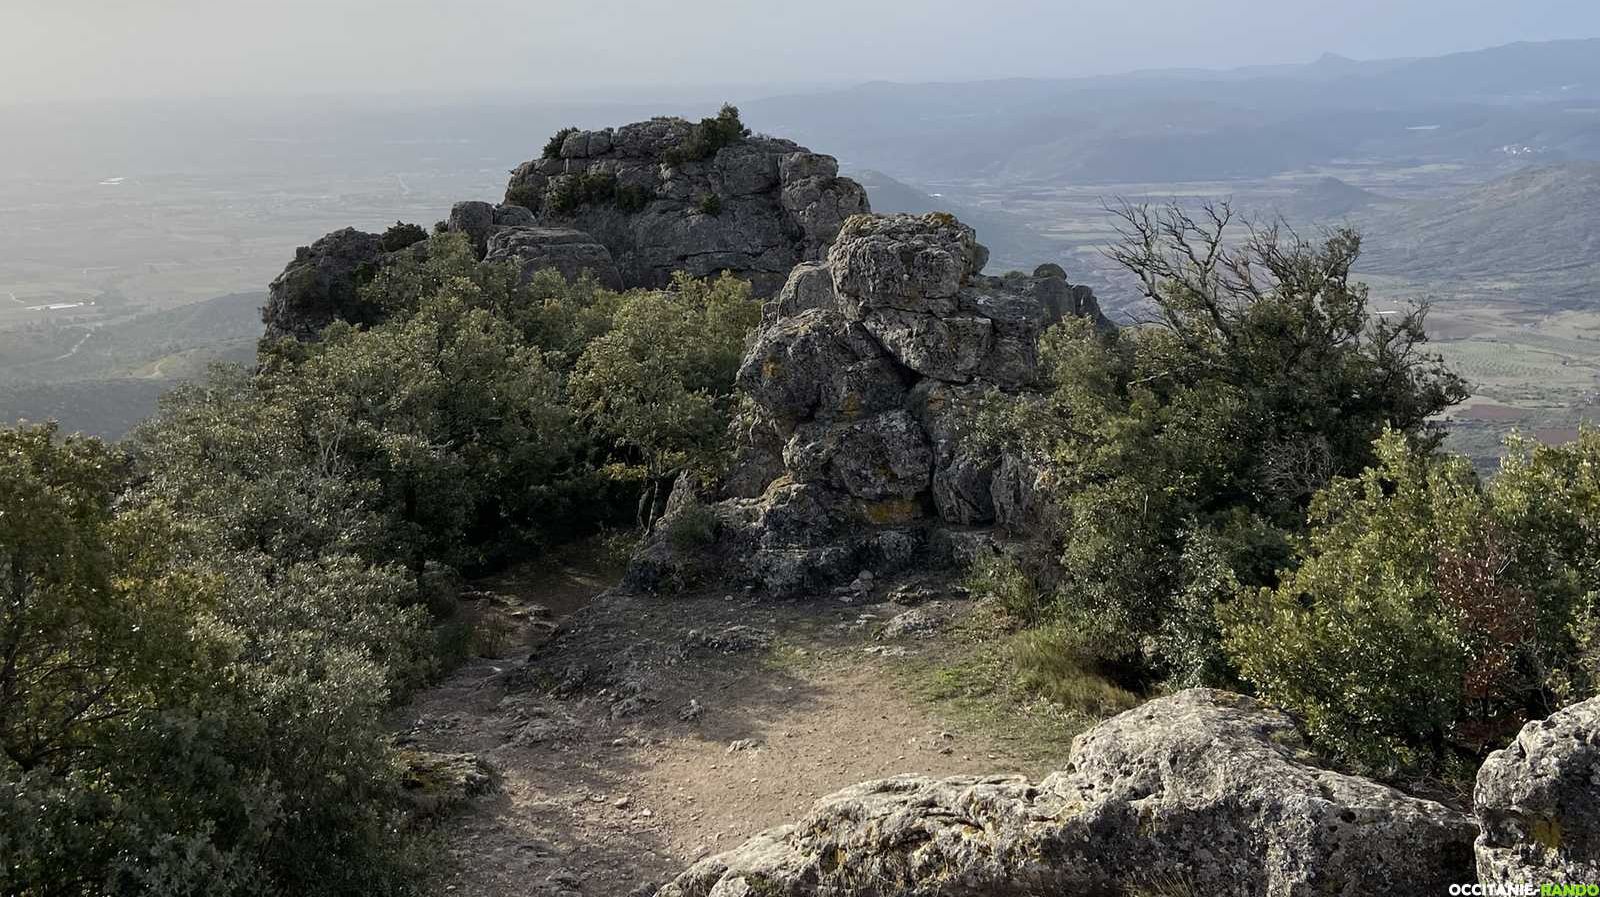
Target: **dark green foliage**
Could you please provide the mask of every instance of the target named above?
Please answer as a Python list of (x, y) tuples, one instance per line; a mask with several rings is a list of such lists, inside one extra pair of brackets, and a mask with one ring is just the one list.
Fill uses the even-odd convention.
[(1181, 210), (1123, 209), (1126, 241), (1111, 254), (1142, 282), (1157, 316), (1107, 338), (1076, 319), (1051, 329), (1040, 350), (1053, 387), (1047, 397), (1002, 400), (988, 414), (988, 433), (1048, 471), (1050, 513), (1040, 538), (1053, 562), (1043, 578), (1045, 611), (1081, 635), (1090, 653), (1186, 684), (1230, 680), (1211, 607), (1236, 587), (1270, 585), (1292, 560), (1291, 537), (1303, 529), (1311, 498), (1335, 477), (1356, 475), (1374, 460), (1373, 441), (1390, 426), (1432, 448), (1441, 436), (1430, 418), (1466, 395), (1462, 382), (1424, 350), (1423, 309), (1384, 318), (1368, 314), (1366, 289), (1348, 276), (1361, 244), (1355, 232), (1337, 230), (1315, 244), (1275, 228), (1254, 231), (1236, 248), (1223, 243), (1230, 212), (1221, 206), (1197, 220)]
[(602, 171), (588, 173), (582, 176), (581, 187), (584, 198), (586, 202), (598, 204), (613, 200), (617, 191), (617, 179), (613, 173)]
[(542, 157), (548, 159), (558, 158), (562, 147), (567, 138), (579, 132), (579, 127), (566, 127), (559, 130), (549, 139), (542, 152)]
[(503, 200), (509, 204), (521, 206), (535, 212), (540, 210), (542, 203), (543, 197), (539, 190), (526, 183), (521, 183), (509, 188)]
[(750, 131), (742, 124), (738, 108), (730, 104), (724, 104), (717, 116), (704, 119), (692, 126), (684, 141), (664, 154), (668, 164), (677, 165), (707, 159), (715, 155), (719, 150), (748, 138)]
[(631, 294), (613, 315), (613, 329), (590, 343), (578, 359), (569, 385), (575, 409), (599, 434), (628, 450), (628, 462), (612, 467), (614, 475), (638, 479), (645, 487), (639, 518), (646, 525), (656, 517), (656, 501), (679, 472), (689, 470), (710, 478), (726, 463), (728, 429), (737, 402), (732, 385), (744, 349), (744, 337), (759, 319), (760, 304), (750, 299), (750, 285), (726, 274), (714, 282), (702, 282), (680, 274), (669, 292)]
[(1600, 531), (1600, 488), (1591, 474), (1600, 458), (1600, 436), (1587, 429), (1574, 444), (1542, 448), (1514, 440), (1496, 478), (1484, 486), (1465, 459), (1437, 456), (1393, 433), (1378, 441), (1379, 463), (1356, 477), (1332, 482), (1312, 504), (1312, 534), (1301, 544), (1297, 566), (1275, 588), (1245, 589), (1220, 609), (1228, 651), (1247, 683), (1304, 718), (1310, 733), (1325, 749), (1354, 764), (1390, 773), (1470, 775), (1488, 751), (1503, 746), (1525, 722), (1596, 693), (1593, 596), (1600, 585), (1600, 554), (1592, 535)]
[(576, 211), (585, 200), (581, 176), (562, 176), (554, 179), (546, 193), (544, 201), (545, 207), (558, 214), (566, 215)]
[(617, 194), (617, 182), (614, 174), (602, 171), (554, 178), (545, 199), (546, 206), (558, 214), (571, 214), (584, 205), (610, 202)]
[[(386, 318), (369, 329), (334, 323), (312, 344), (277, 344), (254, 373), (228, 367), (174, 393), (123, 451), (37, 429), (0, 431), (0, 654), (17, 659), (0, 667), (0, 869), (10, 894), (400, 895), (429, 891), (429, 854), (419, 843), (427, 823), (402, 791), (407, 770), (385, 741), (386, 710), (448, 663), (499, 638), (456, 609), (457, 570), (476, 570), (625, 516), (673, 470), (717, 463), (739, 350), (759, 310), (742, 283), (679, 280), (675, 292), (617, 294), (545, 271), (524, 285), (510, 266), (479, 263), (463, 235), (438, 235), (426, 257), (399, 252), (362, 290)], [(669, 412), (687, 408), (698, 418), (675, 422)]]
[(385, 231), (381, 238), (382, 249), (387, 252), (393, 252), (410, 246), (427, 239), (428, 233), (421, 226), (398, 221)]
[(706, 193), (699, 198), (697, 205), (699, 211), (706, 215), (715, 216), (720, 216), (723, 207), (723, 203), (721, 197), (714, 193)]
[(425, 672), (424, 631), (406, 578), (346, 557), (281, 567), (266, 555), (227, 553), (204, 522), (180, 519), (165, 502), (123, 493), (127, 468), (120, 453), (90, 441), (54, 442), (51, 429), (0, 430), (0, 563), (8, 572), (0, 648), (10, 659), (0, 684), (0, 860), (9, 893), (404, 894), (426, 887), (426, 875), (410, 853), (379, 715), (389, 696)]
[(617, 206), (622, 212), (635, 213), (644, 209), (654, 198), (653, 192), (647, 188), (637, 185), (620, 185), (616, 191), (615, 201)]

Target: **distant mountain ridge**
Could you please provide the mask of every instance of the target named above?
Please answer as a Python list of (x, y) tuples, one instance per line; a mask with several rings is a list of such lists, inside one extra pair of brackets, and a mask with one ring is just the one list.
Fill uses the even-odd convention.
[(848, 166), (892, 171), (902, 177), (934, 182), (973, 177), (1008, 181), (1163, 182), (1263, 176), (1312, 167), (1342, 158), (1379, 157), (1431, 162), (1504, 161), (1505, 146), (1532, 146), (1552, 160), (1600, 158), (1600, 38), (1505, 46), (1432, 58), (1363, 62), (1328, 56), (1306, 65), (1253, 67), (1226, 71), (1172, 70), (1078, 79), (1018, 79), (966, 83), (900, 84), (877, 82), (837, 91), (767, 98), (742, 104), (750, 123), (828, 147)]

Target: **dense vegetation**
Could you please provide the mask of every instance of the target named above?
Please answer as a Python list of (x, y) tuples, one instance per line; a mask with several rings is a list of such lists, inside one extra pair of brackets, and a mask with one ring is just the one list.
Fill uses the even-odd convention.
[[(679, 473), (711, 479), (727, 468), (735, 370), (759, 310), (742, 281), (678, 278), (669, 290), (616, 293), (546, 271), (524, 283), (512, 267), (478, 262), (465, 237), (397, 224), (387, 236), (419, 251), (399, 254), (362, 288), (383, 324), (329, 326), (316, 341), (264, 345), (258, 370), (222, 367), (165, 399), (161, 411), (121, 446), (63, 436), (50, 426), (0, 430), (0, 878), (18, 894), (405, 894), (427, 886), (430, 854), (381, 722), (383, 711), (460, 657), (473, 636), (454, 608), (458, 578), (604, 525), (652, 527)], [(989, 401), (976, 447), (1013, 453), (1036, 468), (1042, 495), (1022, 553), (980, 571), (985, 589), (1031, 626), (1016, 642), (1024, 684), (1096, 715), (1117, 711), (1152, 690), (1205, 683), (1254, 692), (1300, 715), (1317, 744), (1352, 767), (1458, 778), (1523, 721), (1595, 692), (1600, 678), (1600, 434), (1557, 448), (1515, 441), (1493, 480), (1441, 451), (1436, 415), (1466, 395), (1465, 384), (1426, 350), (1425, 308), (1376, 315), (1351, 271), (1361, 240), (1346, 229), (1314, 241), (1271, 227), (1234, 242), (1227, 208), (1122, 211), (1126, 239), (1112, 255), (1139, 279), (1156, 317), (1108, 335), (1077, 319), (1053, 327), (1040, 347), (1049, 389)], [(696, 125), (697, 141), (736, 139), (737, 112)], [(688, 518), (669, 538), (694, 546), (709, 538), (709, 523)]]
[(1591, 434), (1561, 450), (1515, 444), (1499, 475), (1486, 487), (1465, 461), (1443, 455), (1434, 416), (1466, 396), (1465, 384), (1425, 350), (1425, 307), (1377, 316), (1350, 273), (1361, 243), (1352, 230), (1334, 230), (1315, 243), (1280, 228), (1257, 229), (1230, 246), (1231, 212), (1220, 206), (1196, 215), (1177, 209), (1123, 208), (1124, 240), (1111, 255), (1139, 279), (1156, 315), (1108, 338), (1073, 320), (1048, 333), (1042, 352), (1053, 385), (1045, 395), (999, 399), (985, 416), (984, 439), (1030, 459), (1040, 471), (1046, 506), (1021, 559), (984, 571), (988, 587), (1037, 627), (1018, 653), (1026, 674), (1055, 692), (1103, 700), (1111, 684), (1137, 689), (1205, 684), (1255, 691), (1301, 715), (1319, 744), (1343, 761), (1381, 772), (1445, 774), (1465, 772), (1524, 721), (1595, 691), (1589, 646), (1597, 517), (1590, 469), (1600, 444)]
[(653, 519), (662, 484), (689, 466), (718, 467), (731, 414), (732, 371), (758, 310), (741, 281), (680, 279), (671, 291), (618, 294), (548, 273), (521, 285), (513, 269), (478, 263), (460, 235), (434, 236), (425, 257), (398, 259), (365, 288), (389, 318), (368, 330), (335, 323), (313, 345), (288, 341), (266, 348), (259, 372), (220, 367), (206, 381), (177, 390), (125, 446), (59, 436), (51, 426), (0, 431), (0, 876), (10, 894), (401, 894), (425, 887), (428, 856), (400, 785), (401, 767), (380, 726), (382, 710), (452, 661), (470, 635), (453, 615), (456, 576), (614, 520)]

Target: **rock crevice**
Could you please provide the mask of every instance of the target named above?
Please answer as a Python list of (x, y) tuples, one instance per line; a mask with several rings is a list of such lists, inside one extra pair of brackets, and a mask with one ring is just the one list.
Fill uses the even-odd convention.
[(711, 509), (720, 524), (718, 550), (682, 553), (660, 537), (644, 545), (630, 571), (630, 585), (648, 589), (693, 579), (697, 568), (728, 560), (721, 572), (774, 595), (798, 594), (848, 581), (864, 568), (886, 574), (914, 562), (943, 563), (964, 539), (985, 537), (966, 528), (1011, 524), (1031, 505), (1036, 476), (1025, 460), (981, 453), (970, 444), (973, 425), (987, 395), (1032, 390), (1041, 385), (1037, 341), (1047, 327), (1069, 314), (1109, 329), (1090, 290), (1072, 286), (1057, 265), (995, 278), (981, 273), (989, 254), (970, 229), (948, 214), (852, 217), (842, 226), (826, 260), (799, 264), (769, 304), (738, 373), (738, 388), (756, 410), (723, 499)]

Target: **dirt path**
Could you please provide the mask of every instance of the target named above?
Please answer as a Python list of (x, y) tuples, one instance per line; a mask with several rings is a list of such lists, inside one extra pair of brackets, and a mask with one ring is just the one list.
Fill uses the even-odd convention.
[[(906, 665), (936, 649), (935, 639), (882, 640), (881, 623), (907, 608), (889, 603), (845, 605), (830, 599), (804, 604), (771, 604), (719, 593), (666, 600), (603, 593), (610, 579), (592, 567), (569, 567), (512, 575), (484, 586), (500, 595), (497, 612), (530, 620), (529, 605), (544, 605), (561, 624), (554, 636), (527, 631), (499, 658), (477, 660), (417, 699), (402, 720), (412, 742), (432, 750), (475, 753), (498, 769), (502, 786), (448, 823), (448, 844), (459, 865), (445, 893), (477, 895), (644, 895), (698, 858), (729, 848), (765, 828), (799, 819), (818, 797), (860, 780), (902, 773), (1044, 772), (1046, 763), (1028, 760), (985, 728), (941, 718), (907, 686)], [(932, 607), (957, 615), (969, 602), (944, 601)]]

